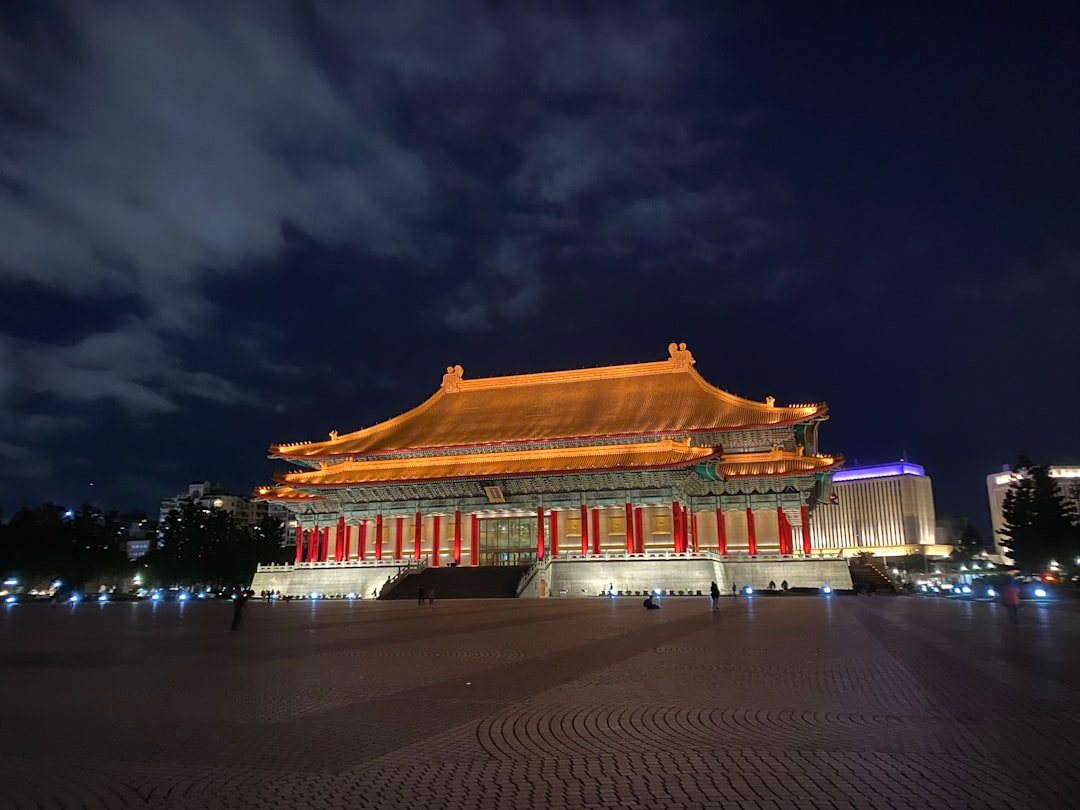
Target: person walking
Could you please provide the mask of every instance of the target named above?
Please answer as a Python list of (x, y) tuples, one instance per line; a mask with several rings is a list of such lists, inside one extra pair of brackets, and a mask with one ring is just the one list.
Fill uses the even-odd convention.
[(433, 604), (435, 597), (435, 590), (432, 588), (427, 590), (428, 602), (429, 605)]
[(737, 599), (738, 595), (738, 590), (737, 586), (733, 581), (731, 588), (733, 597)]
[(1007, 611), (1011, 622), (1014, 626), (1018, 626), (1018, 608), (1020, 604), (1020, 589), (1018, 584), (1014, 577), (1010, 575), (1001, 590), (1001, 600)]
[(242, 619), (243, 609), (248, 597), (247, 591), (241, 590), (233, 596), (233, 616), (231, 628), (234, 631), (239, 630)]
[(712, 602), (712, 609), (717, 611), (719, 604), (720, 591), (716, 582), (712, 581), (710, 589), (710, 594)]
[(425, 602), (426, 597), (426, 593), (424, 587), (420, 587), (418, 591), (418, 605), (422, 606)]

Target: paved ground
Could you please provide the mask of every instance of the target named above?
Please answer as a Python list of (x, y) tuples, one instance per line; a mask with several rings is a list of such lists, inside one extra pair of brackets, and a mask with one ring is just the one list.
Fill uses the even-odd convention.
[(1077, 723), (1080, 713), (1080, 614), (1066, 608), (1026, 606), (1016, 629), (995, 605), (880, 597), (726, 599), (715, 613), (703, 599), (667, 599), (661, 611), (645, 612), (637, 600), (446, 601), (423, 607), (401, 602), (250, 604), (241, 631), (230, 632), (231, 610), (226, 603), (81, 605), (74, 609), (24, 604), (0, 611), (0, 807), (309, 808), (492, 808), (617, 807), (670, 808), (1066, 807), (1080, 804)]

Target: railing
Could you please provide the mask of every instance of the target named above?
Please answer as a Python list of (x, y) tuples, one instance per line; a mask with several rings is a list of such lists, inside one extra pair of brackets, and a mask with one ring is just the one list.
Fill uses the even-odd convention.
[(407, 565), (401, 568), (393, 578), (384, 583), (380, 590), (379, 595), (380, 598), (390, 591), (402, 580), (406, 577), (414, 573), (418, 573), (426, 569), (429, 564), (427, 555), (420, 560), (410, 560)]
[(542, 572), (546, 573), (549, 570), (552, 563), (552, 558), (548, 558), (536, 560), (522, 576), (516, 590), (516, 596), (520, 597), (536, 577)]

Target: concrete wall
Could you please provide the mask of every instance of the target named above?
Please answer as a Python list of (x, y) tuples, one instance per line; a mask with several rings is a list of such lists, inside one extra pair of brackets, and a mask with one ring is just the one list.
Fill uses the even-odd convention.
[(373, 591), (380, 592), (388, 578), (393, 579), (402, 570), (402, 566), (391, 563), (365, 566), (333, 565), (325, 567), (302, 568), (285, 571), (278, 569), (256, 572), (250, 588), (258, 594), (263, 590), (279, 590), (283, 595), (306, 596), (313, 592), (323, 595), (344, 595), (352, 592), (364, 598), (371, 598)]
[(670, 591), (708, 594), (711, 582), (716, 581), (722, 593), (730, 595), (732, 583), (741, 588), (750, 586), (757, 590), (765, 590), (771, 580), (779, 588), (785, 579), (790, 587), (818, 588), (827, 585), (835, 589), (850, 589), (852, 585), (847, 561), (840, 559), (727, 560), (721, 561), (709, 557), (673, 556), (659, 558), (655, 557), (608, 560), (601, 558), (561, 559), (552, 561), (547, 571), (536, 577), (522, 597), (537, 597), (540, 591), (539, 580), (544, 580), (548, 597), (580, 597), (595, 596), (611, 587), (616, 591), (638, 593), (659, 588), (666, 594)]

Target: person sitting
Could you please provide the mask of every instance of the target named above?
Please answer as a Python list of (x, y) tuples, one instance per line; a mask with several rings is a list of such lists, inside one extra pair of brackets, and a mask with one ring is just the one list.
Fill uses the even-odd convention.
[(660, 605), (654, 593), (650, 593), (648, 597), (643, 601), (643, 607), (650, 610), (660, 609)]

